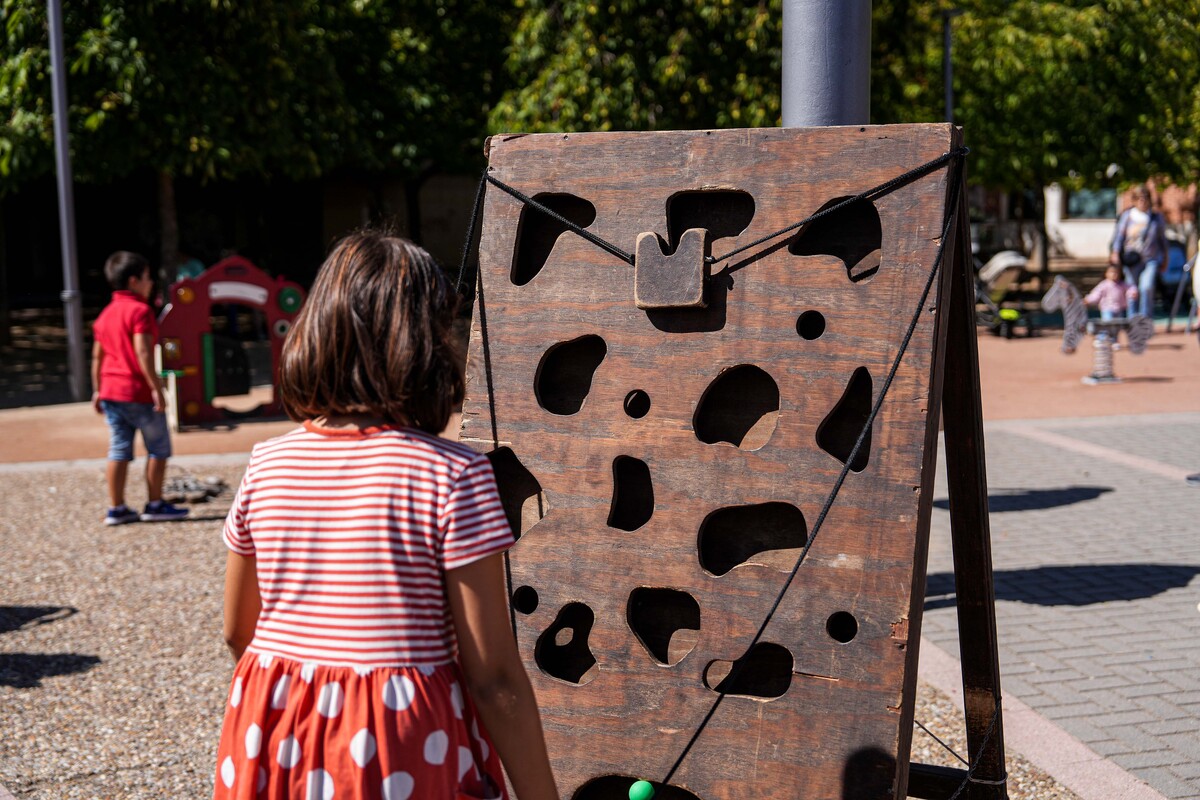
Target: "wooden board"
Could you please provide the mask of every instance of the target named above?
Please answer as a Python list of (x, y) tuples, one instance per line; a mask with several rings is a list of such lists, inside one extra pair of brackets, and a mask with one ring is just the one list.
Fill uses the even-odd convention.
[[(936, 255), (950, 184), (945, 169), (711, 268), (702, 307), (641, 309), (635, 304), (635, 269), (492, 186), (486, 195), (480, 249), (480, 288), (471, 337), (461, 439), (496, 455), (497, 476), (520, 538), (510, 553), (514, 627), (544, 719), (550, 753), (563, 797), (592, 800), (622, 797), (630, 776), (658, 780), (669, 770), (714, 700), (729, 663), (741, 658), (787, 577), (896, 354)], [(874, 427), (812, 549), (747, 666), (671, 782), (703, 800), (904, 797), (907, 774), (945, 333), (939, 298), (948, 295), (944, 269)], [(948, 124), (841, 128), (506, 136), (490, 139), (489, 173), (631, 253), (640, 234), (655, 231), (673, 249), (687, 228), (705, 228), (713, 255), (722, 254), (936, 158), (959, 144), (959, 133)], [(694, 280), (695, 265), (680, 263), (681, 280)]]

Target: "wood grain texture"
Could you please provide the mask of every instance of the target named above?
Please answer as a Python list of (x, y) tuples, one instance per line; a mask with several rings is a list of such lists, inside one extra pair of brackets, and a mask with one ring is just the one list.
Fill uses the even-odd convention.
[[(949, 190), (944, 168), (875, 201), (880, 241), (847, 241), (858, 227), (841, 225), (823, 248), (820, 225), (756, 248), (712, 269), (705, 308), (641, 309), (635, 304), (634, 269), (569, 232), (557, 237), (543, 267), (521, 286), (511, 279), (521, 228), (521, 203), (492, 187), (486, 197), (480, 251), (480, 289), (471, 338), (461, 439), (485, 451), (507, 446), (544, 492), (545, 502), (510, 553), (517, 636), (541, 707), (552, 759), (564, 798), (598, 775), (661, 779), (718, 695), (703, 683), (709, 664), (742, 658), (800, 551), (753, 554), (720, 576), (702, 567), (700, 547), (714, 547), (712, 559), (742, 558), (761, 542), (795, 544), (797, 508), (809, 532), (840, 470), (846, 421), (877, 397), (934, 261)], [(802, 568), (762, 638), (794, 657), (788, 690), (774, 699), (727, 696), (672, 781), (704, 800), (903, 797), (907, 771), (916, 660), (945, 331), (941, 302), (948, 288), (944, 269), (874, 427), (864, 467), (856, 463)], [(803, 219), (836, 198), (854, 195), (946, 153), (960, 138), (948, 124), (851, 128), (500, 136), (489, 140), (490, 174), (528, 194), (554, 193), (582, 198), (596, 208), (589, 230), (630, 251), (646, 231), (669, 239), (668, 201), (682, 192), (741, 192), (753, 198), (753, 216), (742, 232), (712, 242), (714, 256)], [(686, 592), (699, 606), (699, 631), (683, 628), (665, 665), (660, 629), (644, 644), (630, 625), (631, 596), (640, 588), (672, 591), (637, 595), (668, 600)], [(652, 490), (652, 514), (640, 527), (612, 525), (614, 496), (646, 502), (642, 474), (619, 456), (644, 463)], [(750, 543), (724, 541), (710, 514), (765, 503), (767, 512), (729, 512), (755, 521)], [(625, 413), (627, 398), (638, 389), (650, 399), (644, 417)], [(585, 627), (579, 604), (592, 613), (586, 642), (569, 641)], [(555, 678), (544, 667), (556, 657), (571, 680)], [(688, 603), (663, 602), (663, 614), (681, 613)], [(857, 626), (849, 640), (834, 619)], [(639, 604), (638, 624), (655, 610)]]

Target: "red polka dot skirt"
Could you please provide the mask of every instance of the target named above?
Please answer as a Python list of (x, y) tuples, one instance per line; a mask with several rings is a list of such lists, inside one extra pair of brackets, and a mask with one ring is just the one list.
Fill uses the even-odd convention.
[(247, 652), (236, 667), (218, 751), (214, 798), (285, 800), (507, 800), (500, 762), (466, 695), (458, 665), (358, 668), (303, 664), (283, 658)]

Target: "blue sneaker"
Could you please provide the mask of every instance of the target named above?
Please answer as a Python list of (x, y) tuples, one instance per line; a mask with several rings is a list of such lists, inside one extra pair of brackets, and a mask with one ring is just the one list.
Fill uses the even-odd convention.
[(140, 517), (141, 521), (148, 522), (181, 520), (189, 514), (189, 510), (185, 508), (179, 508), (169, 503), (160, 500), (147, 503)]
[(139, 520), (139, 514), (127, 506), (123, 504), (120, 506), (108, 509), (104, 521), (106, 525), (113, 526), (134, 522)]

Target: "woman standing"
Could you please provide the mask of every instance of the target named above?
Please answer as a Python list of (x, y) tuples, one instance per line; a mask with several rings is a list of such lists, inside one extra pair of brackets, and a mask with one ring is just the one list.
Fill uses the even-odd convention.
[(1151, 209), (1150, 193), (1144, 184), (1134, 188), (1132, 195), (1134, 205), (1126, 210), (1119, 216), (1110, 256), (1110, 264), (1123, 267), (1126, 282), (1138, 290), (1138, 302), (1129, 304), (1128, 316), (1140, 315), (1153, 317), (1155, 286), (1158, 273), (1165, 268), (1167, 261), (1166, 223), (1162, 214)]

